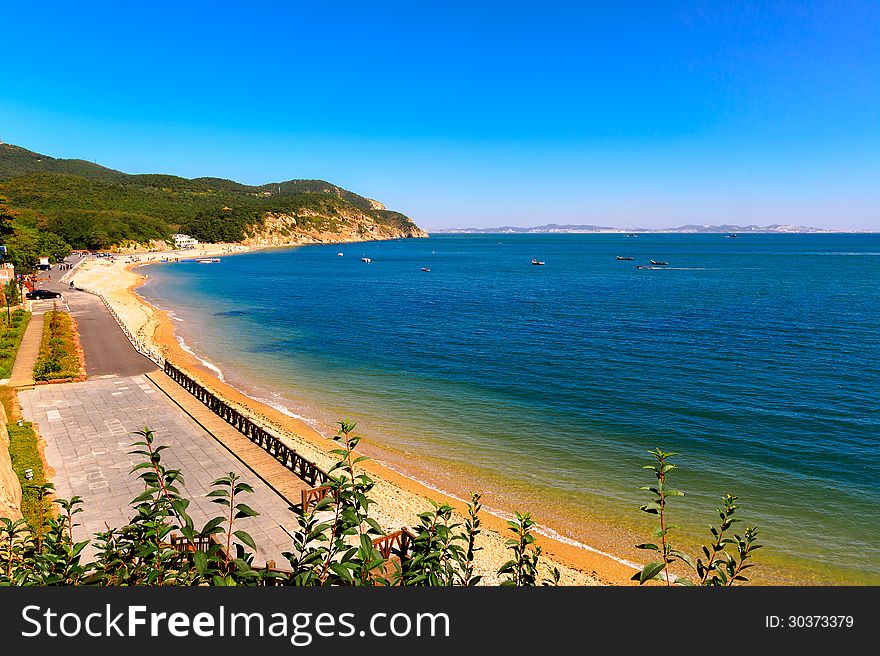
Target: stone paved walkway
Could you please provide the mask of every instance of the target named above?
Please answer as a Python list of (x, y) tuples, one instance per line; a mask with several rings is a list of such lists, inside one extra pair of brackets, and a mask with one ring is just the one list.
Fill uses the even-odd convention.
[[(287, 530), (295, 528), (296, 520), (287, 502), (256, 476), (143, 375), (125, 377), (104, 377), (78, 383), (39, 386), (18, 392), (24, 417), (38, 425), (38, 432), (46, 440), (46, 459), (56, 471), (54, 479), (57, 494), (64, 499), (77, 494), (83, 498), (85, 512), (76, 516), (82, 525), (75, 530), (75, 539), (79, 540), (105, 529), (105, 522), (115, 527), (126, 522), (131, 513), (130, 503), (143, 489), (143, 484), (128, 472), (140, 457), (130, 455), (131, 443), (138, 439), (131, 433), (148, 425), (156, 433), (157, 443), (170, 446), (162, 455), (166, 466), (182, 469), (186, 492), (191, 500), (190, 512), (198, 529), (223, 509), (204, 498), (212, 481), (230, 471), (236, 472), (256, 490), (243, 501), (260, 513), (259, 517), (240, 521), (236, 528), (249, 531), (259, 547), (256, 565), (272, 559), (282, 567), (287, 561), (280, 555), (293, 547)], [(92, 556), (92, 551), (86, 551), (86, 560)]]

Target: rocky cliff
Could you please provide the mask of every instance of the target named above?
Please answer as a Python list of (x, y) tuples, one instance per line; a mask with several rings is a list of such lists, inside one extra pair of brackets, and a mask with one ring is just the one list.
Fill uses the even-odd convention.
[(20, 509), (22, 494), (22, 489), (17, 475), (13, 469), (9, 451), (9, 435), (6, 427), (7, 419), (4, 408), (0, 404), (0, 518), (20, 519), (22, 517)]
[(335, 243), (404, 238), (421, 238), (428, 237), (427, 233), (419, 228), (404, 216), (388, 211), (379, 202), (371, 201), (376, 205), (370, 213), (354, 208), (347, 208), (336, 212), (331, 216), (308, 210), (302, 210), (296, 214), (278, 213), (268, 213), (261, 225), (252, 227), (243, 243), (250, 246), (277, 246), (314, 243)]

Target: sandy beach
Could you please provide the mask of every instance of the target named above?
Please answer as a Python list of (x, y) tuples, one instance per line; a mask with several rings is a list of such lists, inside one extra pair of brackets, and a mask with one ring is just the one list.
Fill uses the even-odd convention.
[[(68, 277), (77, 287), (102, 294), (132, 337), (153, 353), (160, 353), (217, 394), (265, 424), (272, 427), (297, 451), (326, 468), (334, 461), (327, 453), (335, 444), (304, 422), (286, 415), (249, 397), (222, 381), (196, 357), (182, 348), (175, 335), (172, 322), (166, 313), (144, 301), (135, 290), (147, 280), (145, 265), (165, 259), (228, 255), (253, 250), (237, 244), (202, 245), (196, 250), (159, 253), (118, 254), (113, 258), (90, 259)], [(461, 500), (445, 495), (399, 473), (371, 459), (362, 465), (376, 479), (374, 516), (387, 531), (415, 523), (418, 513), (431, 509), (428, 498), (451, 504), (460, 514), (466, 507)], [(631, 585), (632, 567), (613, 556), (539, 534), (537, 543), (542, 547), (546, 565), (559, 567), (562, 583), (566, 585)], [(505, 545), (506, 519), (483, 511), (483, 532), (479, 540), (482, 550), (477, 553), (477, 568), (486, 584), (497, 584), (495, 570), (510, 557)]]

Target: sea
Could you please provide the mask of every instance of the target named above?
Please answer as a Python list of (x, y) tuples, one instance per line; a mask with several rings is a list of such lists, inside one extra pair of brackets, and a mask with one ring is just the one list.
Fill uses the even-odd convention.
[(791, 584), (880, 584), (880, 234), (654, 234), (434, 234), (430, 238), (272, 249), (222, 257), (219, 263), (174, 262), (141, 268), (150, 277), (138, 293), (171, 313), (179, 341), (232, 385), (331, 436), (341, 418), (354, 419), (372, 457), (436, 489), (464, 498), (477, 491), (492, 513), (530, 512), (545, 533), (638, 563), (649, 559), (633, 545), (650, 540), (655, 520), (638, 509), (650, 496), (639, 488), (652, 483), (649, 449), (676, 452), (669, 483), (687, 494), (669, 501), (673, 543), (693, 551), (710, 540), (723, 494), (737, 495), (737, 532), (756, 525), (764, 548), (756, 553), (755, 582)]

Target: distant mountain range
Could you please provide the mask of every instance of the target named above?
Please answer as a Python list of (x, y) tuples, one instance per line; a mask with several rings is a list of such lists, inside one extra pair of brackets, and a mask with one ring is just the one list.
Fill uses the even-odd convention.
[(550, 223), (542, 226), (528, 227), (507, 226), (492, 228), (461, 228), (439, 229), (430, 232), (445, 234), (491, 234), (514, 233), (532, 234), (539, 233), (737, 233), (819, 233), (838, 232), (820, 228), (792, 225), (775, 224), (766, 226), (753, 225), (743, 226), (725, 224), (719, 225), (695, 225), (691, 224), (673, 228), (654, 229), (638, 228), (625, 228), (591, 225), (562, 225)]

